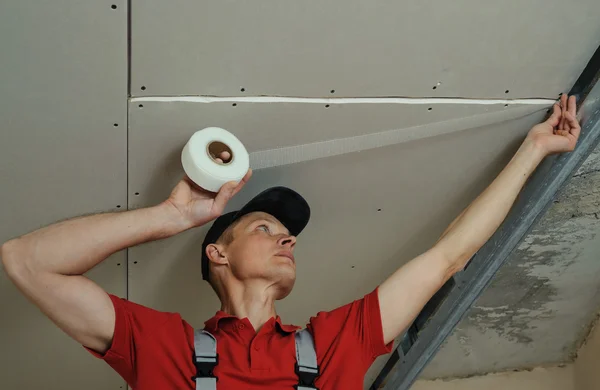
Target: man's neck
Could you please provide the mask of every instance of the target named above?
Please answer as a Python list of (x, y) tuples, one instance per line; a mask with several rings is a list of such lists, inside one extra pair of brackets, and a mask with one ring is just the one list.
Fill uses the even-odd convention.
[(248, 318), (256, 332), (272, 317), (276, 317), (275, 304), (269, 288), (264, 286), (254, 285), (252, 286), (240, 284), (236, 284), (236, 286), (228, 286), (227, 293), (221, 300), (221, 311), (239, 318)]

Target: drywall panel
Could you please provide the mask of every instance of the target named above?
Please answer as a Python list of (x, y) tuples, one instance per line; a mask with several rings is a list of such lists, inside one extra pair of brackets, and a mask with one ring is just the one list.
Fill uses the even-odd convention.
[[(209, 0), (200, 2), (192, 0), (154, 1), (133, 1), (132, 24), (132, 95), (191, 95), (376, 96), (545, 97), (553, 98), (571, 87), (600, 42), (600, 26), (597, 22), (600, 6), (597, 0), (579, 0), (572, 2), (549, 0), (486, 2), (475, 0), (386, 1), (368, 2), (359, 0), (317, 1), (271, 0), (256, 2)], [(556, 33), (561, 28), (568, 28), (568, 33)]]
[[(257, 170), (252, 179), (228, 207), (233, 210), (266, 187), (285, 184), (304, 195), (313, 209), (312, 219), (297, 245), (298, 278), (294, 292), (277, 306), (286, 322), (303, 324), (319, 310), (329, 310), (359, 297), (373, 289), (398, 267), (432, 245), (447, 225), (491, 180), (508, 160), (530, 127), (546, 114), (531, 106), (528, 115), (496, 124), (371, 150), (265, 169)], [(299, 142), (314, 142), (333, 136), (370, 133), (384, 129), (422, 124), (430, 120), (450, 120), (457, 115), (470, 115), (486, 112), (483, 106), (453, 108), (437, 106), (430, 112), (422, 107), (398, 105), (349, 105), (333, 110), (310, 104), (259, 104), (233, 107), (229, 104), (144, 102), (143, 109), (135, 102), (130, 110), (129, 149), (129, 179), (130, 207), (148, 207), (164, 200), (183, 173), (180, 162), (181, 149), (194, 130), (211, 125), (224, 126), (241, 138), (252, 152), (260, 149), (286, 146)], [(208, 284), (202, 281), (200, 273), (201, 242), (207, 227), (201, 227), (171, 238), (138, 246), (129, 250), (129, 291), (131, 300), (160, 310), (180, 312), (193, 326), (200, 327), (218, 308), (218, 302)], [(513, 108), (496, 107), (508, 117)], [(370, 372), (367, 381), (377, 373)]]
[[(410, 390), (478, 390), (482, 389), (491, 390), (504, 390), (508, 389), (515, 390), (584, 390), (574, 386), (574, 371), (573, 363), (565, 366), (542, 368), (537, 368), (527, 371), (509, 372), (497, 373), (476, 377), (443, 381), (444, 380), (426, 381), (422, 380), (415, 383)], [(597, 386), (592, 388), (597, 390)]]
[(554, 201), (553, 205), (501, 268), (487, 290), (476, 302), (423, 373), (422, 378), (448, 378), (561, 363), (573, 361), (581, 342), (588, 332), (590, 323), (600, 308), (600, 262), (598, 262), (600, 225), (600, 149), (596, 149), (589, 157)]
[[(74, 216), (126, 207), (127, 35), (127, 2), (123, 0), (87, 2), (63, 0), (48, 2), (28, 2), (8, 0), (0, 2), (0, 147), (0, 243), (52, 222)], [(0, 278), (0, 305), (2, 312), (0, 323), (0, 344), (3, 352), (0, 367), (0, 388), (13, 389), (49, 388), (54, 389), (117, 389), (125, 383), (103, 363), (98, 361), (61, 332), (34, 307), (23, 298), (2, 271)], [(109, 291), (124, 296), (126, 283), (125, 254), (119, 253), (88, 275)]]
[[(130, 106), (129, 157), (129, 171), (130, 207), (136, 207), (162, 201), (170, 193), (170, 184), (174, 184), (181, 174), (180, 157), (181, 150), (191, 135), (196, 131), (209, 126), (220, 126), (232, 132), (240, 139), (252, 156), (261, 152), (302, 145), (310, 151), (313, 144), (333, 139), (343, 142), (349, 138), (369, 134), (376, 136), (393, 130), (405, 131), (407, 139), (430, 135), (429, 128), (433, 127), (451, 131), (463, 130), (459, 126), (471, 127), (526, 116), (534, 112), (545, 113), (546, 106), (528, 106), (506, 107), (502, 105), (470, 105), (442, 104), (434, 105), (362, 104), (332, 105), (328, 108), (322, 104), (276, 103), (269, 104), (255, 103), (199, 103), (184, 101), (165, 102), (161, 101), (133, 101)], [(169, 185), (161, 180), (168, 180)]]

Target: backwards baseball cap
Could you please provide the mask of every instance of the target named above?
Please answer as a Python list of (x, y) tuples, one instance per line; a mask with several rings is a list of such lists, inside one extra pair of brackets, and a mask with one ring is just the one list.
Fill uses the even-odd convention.
[(204, 280), (208, 280), (209, 274), (209, 260), (206, 254), (206, 247), (210, 244), (215, 243), (227, 228), (242, 217), (253, 212), (263, 212), (271, 215), (281, 222), (288, 230), (290, 234), (296, 236), (304, 229), (308, 222), (310, 217), (310, 207), (304, 198), (296, 192), (286, 187), (273, 187), (262, 192), (255, 197), (239, 210), (230, 212), (222, 215), (215, 220), (206, 235), (202, 245), (202, 275)]

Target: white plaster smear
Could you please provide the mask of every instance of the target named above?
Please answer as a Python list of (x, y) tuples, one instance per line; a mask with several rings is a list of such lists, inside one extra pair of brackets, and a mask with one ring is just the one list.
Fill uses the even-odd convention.
[(549, 106), (555, 103), (555, 100), (547, 99), (526, 98), (522, 99), (481, 99), (459, 98), (422, 98), (400, 97), (362, 98), (318, 98), (296, 97), (262, 96), (230, 97), (196, 96), (147, 96), (143, 97), (135, 97), (130, 99), (131, 102), (184, 102), (207, 103), (233, 102), (248, 103), (296, 103), (329, 104), (399, 104), (420, 105), (443, 104), (457, 104), (490, 105), (502, 104), (515, 105), (536, 105)]

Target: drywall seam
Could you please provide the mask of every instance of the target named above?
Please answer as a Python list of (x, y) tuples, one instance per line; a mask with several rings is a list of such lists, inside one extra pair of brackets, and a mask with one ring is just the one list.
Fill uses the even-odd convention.
[(130, 102), (184, 102), (207, 103), (237, 102), (242, 103), (298, 103), (321, 104), (395, 104), (428, 105), (434, 104), (489, 105), (503, 104), (514, 105), (538, 105), (549, 106), (553, 104), (556, 100), (535, 98), (513, 99), (483, 99), (461, 98), (422, 98), (400, 97), (364, 98), (316, 98), (294, 97), (268, 96), (226, 97), (203, 96), (146, 96), (130, 98)]
[(529, 107), (518, 107), (511, 110), (480, 114), (406, 128), (396, 129), (350, 137), (317, 142), (306, 144), (259, 151), (250, 153), (250, 165), (252, 169), (261, 169), (291, 164), (356, 152), (388, 146), (420, 139), (452, 133), (464, 130), (486, 126), (520, 118), (534, 114), (544, 110), (546, 108), (533, 109)]

